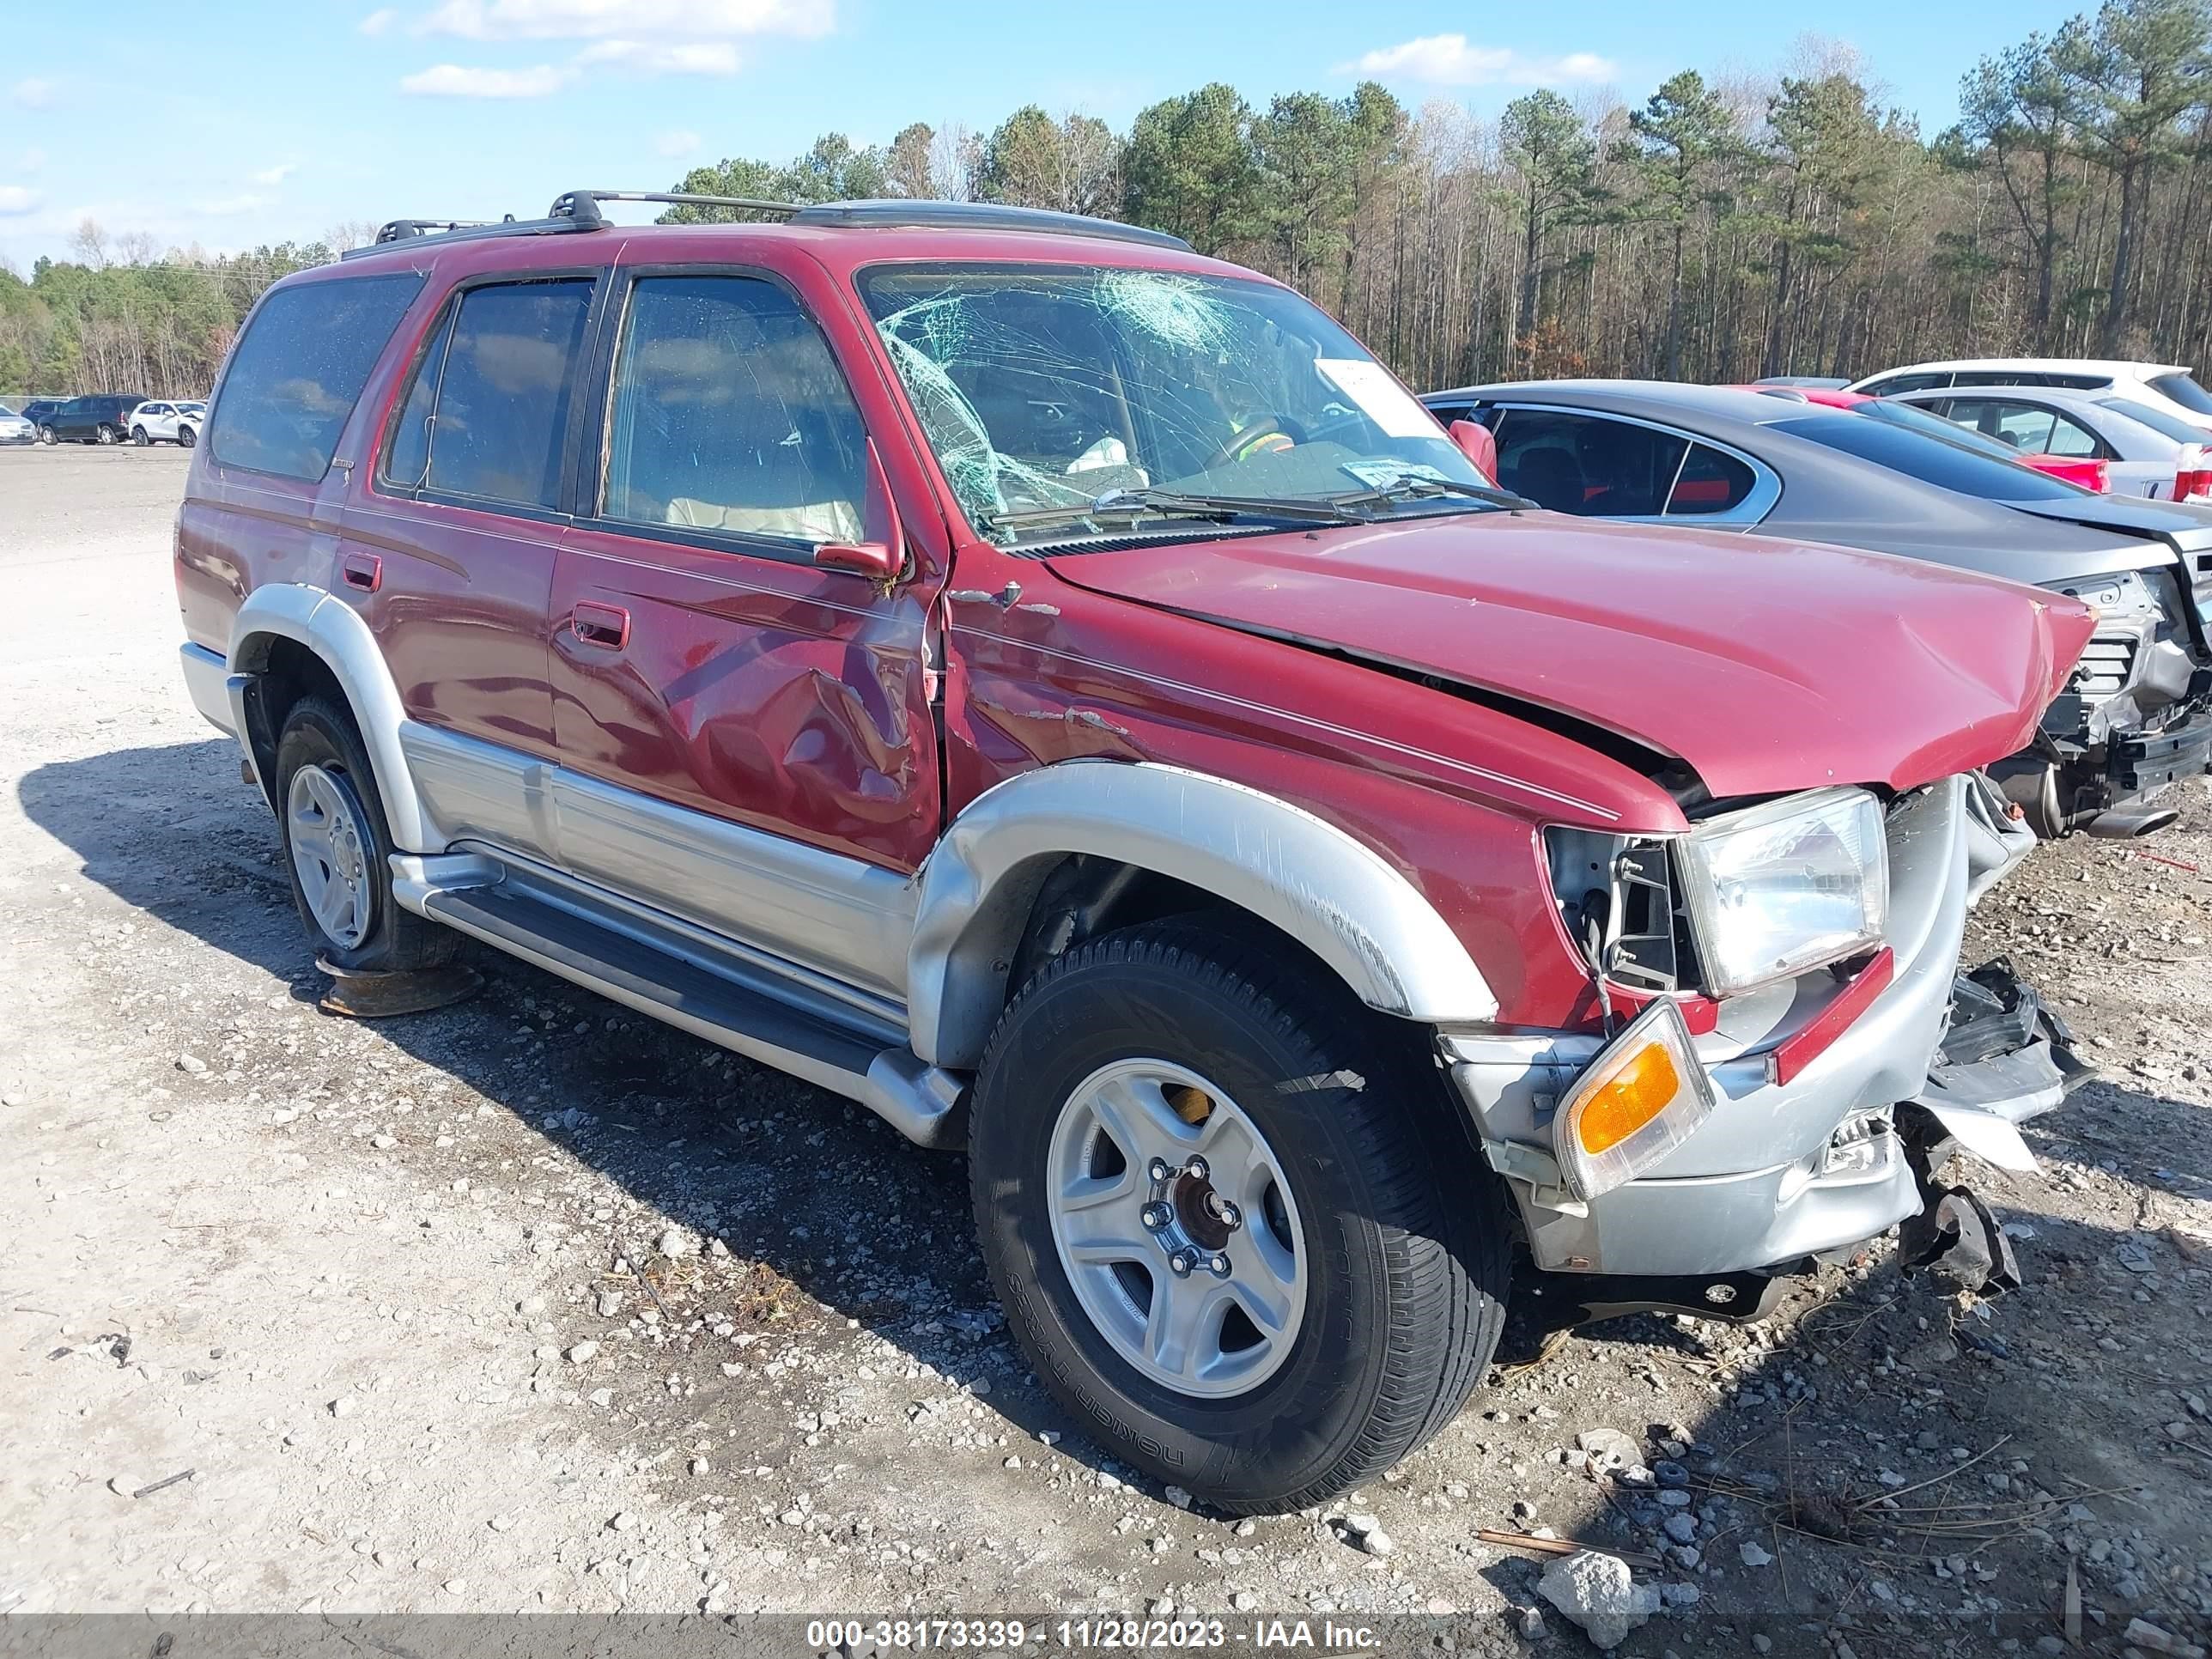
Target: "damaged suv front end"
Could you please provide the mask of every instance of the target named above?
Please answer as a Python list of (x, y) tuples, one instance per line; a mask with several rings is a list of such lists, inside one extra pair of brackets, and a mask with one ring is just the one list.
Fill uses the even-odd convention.
[(2002, 1251), (1985, 1215), (1963, 1229), (1933, 1176), (1954, 1142), (2012, 1169), (2031, 1162), (2016, 1126), (2055, 1105), (2081, 1073), (2060, 1029), (2002, 969), (1959, 972), (1967, 908), (2025, 854), (2035, 839), (1984, 775), (1967, 772), (1880, 800), (1867, 789), (1827, 789), (1703, 817), (1679, 836), (1615, 836), (1553, 830), (1547, 842), (1560, 922), (1589, 955), (1597, 984), (1625, 988), (1644, 1008), (1609, 1035), (1444, 1033), (1439, 1048), (1492, 1164), (1512, 1188), (1537, 1267), (1607, 1278), (1584, 1288), (1593, 1307), (1668, 1306), (1739, 1318), (1763, 1311), (1771, 1282), (1903, 1223), (1929, 1216), (1918, 1250)]

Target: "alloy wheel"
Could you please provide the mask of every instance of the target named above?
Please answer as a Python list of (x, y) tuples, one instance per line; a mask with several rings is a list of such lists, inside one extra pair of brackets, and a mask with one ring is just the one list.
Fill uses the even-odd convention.
[(368, 859), (374, 843), (356, 796), (343, 775), (311, 763), (295, 771), (287, 793), (287, 826), (292, 860), (302, 894), (317, 925), (334, 945), (348, 950), (359, 944), (370, 927), (374, 887)]
[(1063, 1105), (1049, 1145), (1047, 1194), (1051, 1230), (1060, 1262), (1084, 1310), (1118, 1356), (1149, 1380), (1185, 1395), (1219, 1400), (1258, 1388), (1288, 1359), (1308, 1304), (1308, 1275), (1297, 1206), (1279, 1161), (1252, 1120), (1221, 1090), (1196, 1073), (1167, 1060), (1133, 1058), (1105, 1066), (1079, 1085)]

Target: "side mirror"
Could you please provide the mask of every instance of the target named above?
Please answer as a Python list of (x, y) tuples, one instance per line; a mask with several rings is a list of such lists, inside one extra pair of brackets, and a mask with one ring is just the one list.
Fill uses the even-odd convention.
[(1458, 419), (1450, 422), (1448, 434), (1455, 444), (1474, 466), (1486, 483), (1496, 487), (1498, 482), (1498, 459), (1496, 439), (1487, 427), (1466, 419)]
[(866, 453), (866, 539), (856, 543), (825, 543), (817, 546), (813, 560), (817, 568), (850, 572), (885, 584), (896, 580), (904, 567), (902, 531), (895, 503), (873, 439), (869, 439)]

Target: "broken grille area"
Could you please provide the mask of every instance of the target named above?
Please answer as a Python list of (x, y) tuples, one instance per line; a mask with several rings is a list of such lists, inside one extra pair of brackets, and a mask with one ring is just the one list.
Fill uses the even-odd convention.
[(2139, 642), (2133, 635), (2129, 637), (2094, 639), (2085, 649), (2067, 685), (2069, 693), (2087, 699), (2101, 699), (2118, 695), (2125, 686), (2131, 672)]

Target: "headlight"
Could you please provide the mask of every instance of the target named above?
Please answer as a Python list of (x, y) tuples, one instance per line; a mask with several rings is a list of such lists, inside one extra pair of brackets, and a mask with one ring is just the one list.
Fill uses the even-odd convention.
[(1888, 884), (1883, 818), (1875, 799), (1862, 789), (1841, 788), (1796, 796), (1708, 820), (1677, 843), (1689, 911), (1708, 992), (1718, 995), (1738, 992), (1845, 958), (1879, 944), (1886, 929)]

